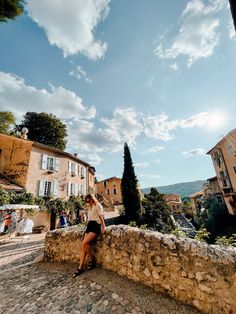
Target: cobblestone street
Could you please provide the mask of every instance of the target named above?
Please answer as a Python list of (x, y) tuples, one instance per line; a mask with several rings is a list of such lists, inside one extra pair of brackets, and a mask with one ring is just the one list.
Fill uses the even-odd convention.
[(199, 313), (197, 310), (155, 292), (149, 288), (107, 271), (98, 268), (83, 274), (77, 280), (71, 277), (76, 266), (67, 264), (45, 263), (41, 262), (29, 264), (29, 262), (34, 260), (36, 256), (42, 255), (43, 235), (32, 235), (29, 240), (25, 239), (16, 239), (11, 242), (0, 242), (1, 265), (0, 306), (0, 313), (92, 313), (156, 313), (164, 314)]

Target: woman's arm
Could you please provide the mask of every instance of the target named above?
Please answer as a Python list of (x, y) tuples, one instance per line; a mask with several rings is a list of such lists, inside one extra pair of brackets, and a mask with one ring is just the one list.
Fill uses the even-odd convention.
[(105, 226), (106, 228), (104, 219), (102, 215), (99, 215), (99, 218), (101, 222), (102, 230), (101, 229), (102, 235), (103, 235), (105, 231)]

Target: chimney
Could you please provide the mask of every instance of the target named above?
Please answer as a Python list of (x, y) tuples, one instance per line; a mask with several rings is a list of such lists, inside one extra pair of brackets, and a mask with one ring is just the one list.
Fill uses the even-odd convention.
[(73, 153), (74, 157), (78, 158), (76, 157), (78, 157), (78, 153), (74, 153), (74, 155)]

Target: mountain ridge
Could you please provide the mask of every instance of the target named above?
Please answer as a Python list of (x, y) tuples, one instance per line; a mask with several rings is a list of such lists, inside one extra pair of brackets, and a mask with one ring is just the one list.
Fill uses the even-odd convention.
[[(155, 187), (160, 193), (165, 194), (178, 194), (182, 196), (183, 197), (187, 197), (192, 194), (194, 193), (202, 190), (202, 187), (206, 180), (198, 180), (194, 181), (178, 183), (164, 186)], [(151, 188), (152, 187), (148, 187), (141, 190), (145, 193), (149, 193)]]

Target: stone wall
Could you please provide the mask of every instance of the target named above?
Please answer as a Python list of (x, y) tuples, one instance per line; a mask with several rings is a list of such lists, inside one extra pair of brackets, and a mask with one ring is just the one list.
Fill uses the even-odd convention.
[[(98, 263), (100, 264), (102, 268), (114, 271), (133, 280), (141, 282), (159, 291), (167, 293), (171, 296), (184, 302), (193, 305), (205, 313), (236, 313), (236, 249), (224, 249), (218, 246), (212, 246), (198, 242), (194, 240), (186, 238), (177, 238), (172, 235), (165, 235), (157, 232), (145, 231), (123, 225), (107, 227), (104, 239), (99, 238), (94, 249)], [(82, 238), (82, 231), (75, 227), (62, 230), (55, 230), (47, 233), (45, 247), (45, 257), (47, 260), (63, 262), (77, 262), (79, 258), (79, 254)]]

